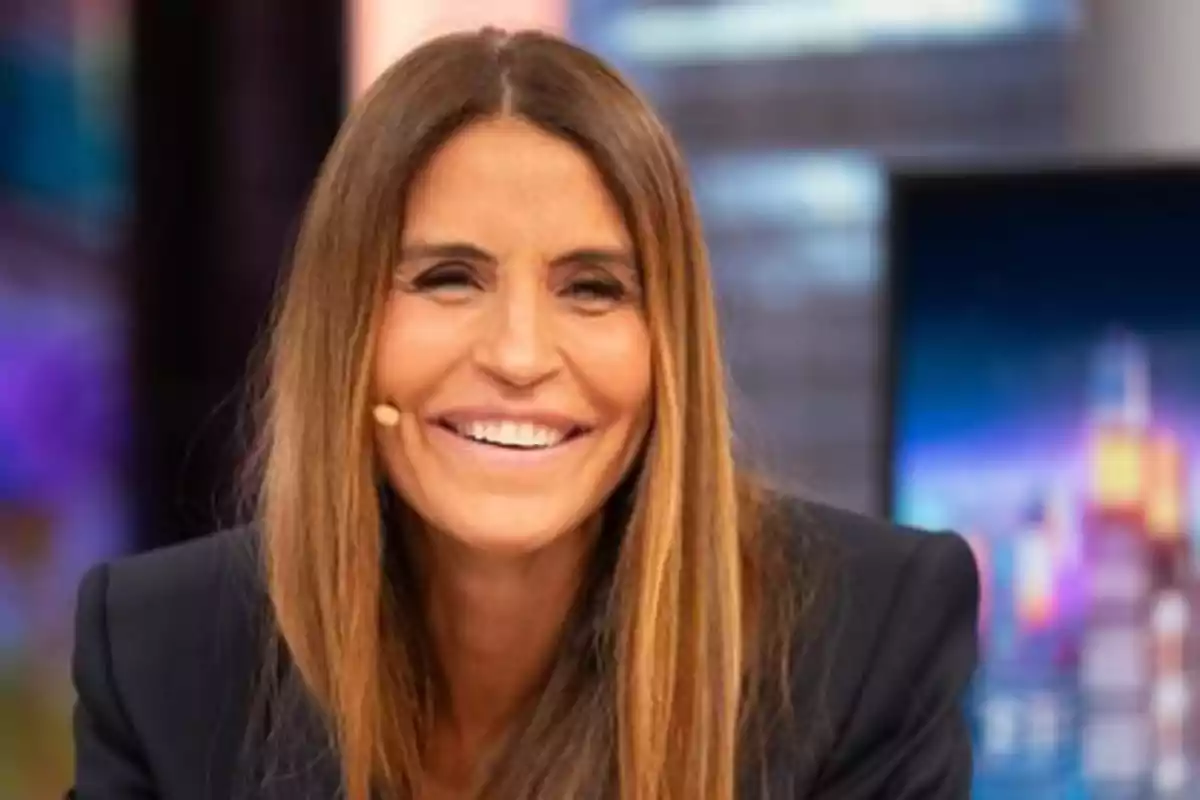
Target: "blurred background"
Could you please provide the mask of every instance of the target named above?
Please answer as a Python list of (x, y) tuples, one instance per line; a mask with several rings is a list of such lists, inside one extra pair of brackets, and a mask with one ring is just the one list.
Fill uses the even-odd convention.
[(1200, 475), (1190, 467), (1200, 446), (1200, 238), (1188, 233), (1200, 213), (1200, 4), (1155, 0), (286, 0), (1, 0), (0, 5), (0, 798), (57, 798), (70, 779), (69, 662), (73, 592), (82, 571), (98, 560), (190, 538), (229, 521), (239, 391), (311, 179), (349, 103), (389, 61), (429, 35), (486, 24), (555, 30), (611, 59), (654, 101), (685, 147), (712, 251), (743, 435), (783, 482), (811, 497), (971, 539), (984, 577), (984, 655), (973, 706), (978, 798), (1187, 798), (1200, 764), (1200, 625), (1192, 621), (1200, 524)]

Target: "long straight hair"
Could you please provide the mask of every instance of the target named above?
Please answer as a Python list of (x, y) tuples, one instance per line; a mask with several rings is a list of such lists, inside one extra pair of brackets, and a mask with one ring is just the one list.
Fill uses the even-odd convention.
[(412, 795), (421, 777), (423, 748), (434, 718), (433, 665), (410, 575), (395, 562), (388, 538), (411, 534), (402, 502), (384, 485), (374, 451), (369, 409), (376, 333), (398, 250), (408, 188), (437, 147), (473, 121), (510, 114), (577, 145), (594, 163), (625, 218), (641, 264), (653, 361), (653, 424), (640, 459), (602, 512), (605, 530), (588, 585), (543, 692), (480, 772), (477, 796), (516, 800), (538, 797), (610, 797), (625, 800), (732, 800), (753, 734), (754, 709), (786, 702), (788, 637), (794, 626), (798, 593), (759, 491), (736, 470), (709, 266), (681, 154), (646, 102), (600, 59), (559, 39), (539, 33), (486, 30), (436, 39), (411, 52), (384, 74), (352, 111), (323, 167), (311, 196), (273, 325), (263, 392), (256, 512), (263, 540), (266, 580), (278, 643), (329, 726), (348, 800)]

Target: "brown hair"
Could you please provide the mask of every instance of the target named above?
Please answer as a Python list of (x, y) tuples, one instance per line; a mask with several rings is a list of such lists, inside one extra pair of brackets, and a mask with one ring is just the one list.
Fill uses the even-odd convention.
[(548, 34), (487, 30), (435, 39), (408, 54), (381, 77), (352, 111), (325, 163), (311, 197), (273, 329), (264, 397), (257, 515), (263, 538), (268, 591), (279, 641), (330, 726), (349, 800), (365, 800), (373, 789), (391, 796), (410, 796), (422, 770), (422, 745), (435, 712), (429, 651), (420, 634), (420, 611), (386, 545), (404, 525), (375, 461), (369, 411), (375, 334), (397, 252), (408, 186), (435, 149), (471, 121), (504, 114), (518, 116), (575, 144), (593, 160), (624, 216), (640, 260), (654, 364), (654, 423), (641, 458), (605, 511), (607, 559), (598, 555), (594, 590), (578, 612), (544, 692), (482, 773), (478, 795), (512, 800), (537, 797), (618, 797), (624, 800), (732, 800), (766, 690), (775, 691), (774, 705), (786, 702), (788, 637), (794, 624), (793, 576), (757, 491), (735, 469), (713, 292), (699, 225), (679, 151), (648, 105), (612, 70), (590, 54)]

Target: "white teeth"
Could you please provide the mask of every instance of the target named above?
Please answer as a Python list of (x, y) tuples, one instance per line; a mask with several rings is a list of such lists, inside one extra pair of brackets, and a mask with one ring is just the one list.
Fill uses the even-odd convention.
[(494, 444), (517, 447), (542, 448), (557, 445), (565, 438), (564, 432), (532, 423), (507, 421), (493, 422), (480, 422), (468, 423), (458, 426), (459, 433), (469, 438)]

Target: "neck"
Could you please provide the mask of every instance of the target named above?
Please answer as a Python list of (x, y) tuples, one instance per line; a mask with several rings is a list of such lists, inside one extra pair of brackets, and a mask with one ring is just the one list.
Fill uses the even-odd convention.
[(518, 556), (497, 556), (470, 550), (444, 536), (430, 536), (426, 592), (432, 642), (447, 692), (448, 707), (437, 721), (433, 757), (447, 774), (468, 775), (482, 752), (503, 735), (515, 715), (536, 695), (549, 673), (568, 616), (579, 592), (595, 536), (589, 529), (565, 536), (539, 551)]

